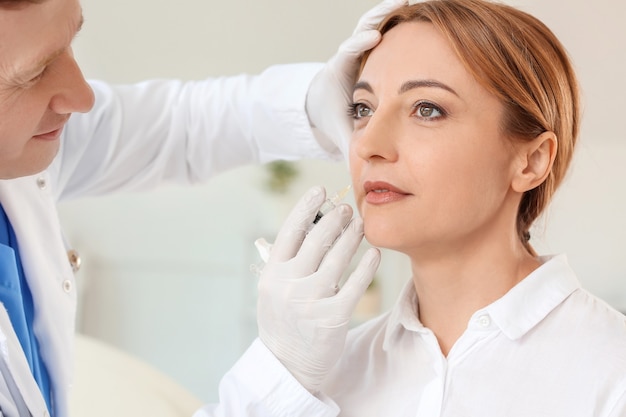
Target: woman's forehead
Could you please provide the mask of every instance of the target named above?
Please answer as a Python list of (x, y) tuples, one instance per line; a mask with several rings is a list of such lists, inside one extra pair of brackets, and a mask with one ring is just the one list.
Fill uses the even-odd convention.
[(385, 88), (400, 89), (403, 84), (410, 80), (430, 80), (443, 84), (456, 91), (463, 90), (463, 85), (473, 84), (477, 82), (468, 71), (447, 40), (430, 22), (405, 22), (396, 26), (384, 34), (380, 44), (373, 49), (364, 65), (358, 82), (367, 82), (373, 86), (385, 84)]

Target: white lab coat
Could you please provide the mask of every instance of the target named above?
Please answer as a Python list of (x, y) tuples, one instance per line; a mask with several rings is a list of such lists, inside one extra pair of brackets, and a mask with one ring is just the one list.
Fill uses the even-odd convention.
[[(202, 181), (223, 170), (247, 163), (306, 157), (318, 158), (333, 157), (314, 140), (304, 109), (306, 91), (313, 76), (320, 68), (317, 63), (272, 67), (259, 76), (242, 76), (185, 83), (174, 81), (151, 81), (136, 85), (112, 87), (102, 83), (92, 82), (96, 97), (95, 108), (86, 115), (73, 115), (64, 132), (59, 153), (47, 171), (29, 177), (0, 181), (0, 200), (16, 233), (25, 273), (35, 304), (34, 332), (40, 344), (40, 351), (50, 374), (54, 406), (58, 417), (68, 416), (68, 390), (71, 384), (76, 296), (74, 279), (55, 206), (58, 200), (121, 191), (148, 189), (167, 181), (190, 183)], [(0, 309), (0, 416), (24, 416), (26, 406), (33, 416), (46, 416), (45, 403), (31, 374), (5, 309)]]

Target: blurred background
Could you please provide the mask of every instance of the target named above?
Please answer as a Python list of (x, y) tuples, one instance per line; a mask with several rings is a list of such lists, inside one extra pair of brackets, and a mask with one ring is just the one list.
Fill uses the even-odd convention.
[[(60, 214), (70, 245), (79, 251), (84, 264), (77, 277), (80, 293), (78, 331), (121, 349), (150, 363), (204, 401), (215, 401), (219, 380), (255, 337), (256, 278), (249, 267), (259, 261), (252, 241), (262, 236), (271, 241), (295, 200), (312, 185), (323, 185), (332, 193), (350, 183), (345, 163), (306, 161), (296, 163), (246, 167), (224, 173), (205, 185), (186, 188), (166, 186), (152, 193), (120, 195), (61, 203)], [(256, 73), (273, 64), (309, 61), (326, 61), (352, 31), (362, 13), (377, 4), (378, 0), (256, 1), (177, 0), (82, 0), (85, 24), (75, 43), (75, 53), (87, 77), (118, 83), (131, 83), (150, 78), (177, 78), (187, 80), (244, 73)], [(569, 177), (532, 236), (540, 254), (565, 252), (585, 287), (619, 309), (626, 312), (626, 243), (626, 135), (623, 128), (626, 93), (626, 52), (624, 48), (626, 4), (616, 0), (508, 0), (510, 4), (536, 15), (551, 27), (570, 52), (581, 81), (585, 108), (581, 140)], [(355, 324), (389, 308), (410, 273), (403, 256), (386, 251), (375, 282), (354, 317)]]

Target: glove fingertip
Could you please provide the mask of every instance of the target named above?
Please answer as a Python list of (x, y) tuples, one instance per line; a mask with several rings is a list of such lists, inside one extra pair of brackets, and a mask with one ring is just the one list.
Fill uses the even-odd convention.
[(389, 14), (402, 6), (410, 4), (410, 2), (406, 0), (386, 0), (368, 11), (361, 17), (354, 32), (362, 31), (369, 29), (373, 29), (378, 26), (383, 19)]
[(381, 258), (381, 254), (379, 248), (369, 248), (362, 257), (357, 270), (362, 266), (367, 270), (374, 270), (374, 271), (378, 268)]
[(303, 195), (289, 214), (278, 234), (271, 250), (272, 260), (278, 262), (283, 262), (294, 257), (297, 253), (306, 235), (307, 230), (309, 226), (313, 221), (317, 212), (325, 199), (325, 189), (320, 186), (313, 186)]
[(325, 194), (325, 188), (319, 185), (315, 185), (305, 192), (304, 199), (307, 201), (312, 201), (317, 199), (321, 196)]
[(369, 248), (361, 259), (355, 270), (350, 276), (341, 289), (339, 293), (348, 300), (351, 309), (353, 308), (366, 290), (372, 281), (376, 271), (380, 263), (380, 251), (376, 248)]
[(341, 47), (341, 51), (358, 56), (367, 51), (374, 48), (380, 41), (382, 37), (381, 33), (376, 29), (371, 29), (369, 30), (359, 31), (354, 33), (352, 37), (347, 40)]
[(268, 261), (269, 257), (273, 244), (267, 242), (265, 238), (260, 238), (256, 240), (255, 240), (254, 244), (261, 258), (264, 262)]

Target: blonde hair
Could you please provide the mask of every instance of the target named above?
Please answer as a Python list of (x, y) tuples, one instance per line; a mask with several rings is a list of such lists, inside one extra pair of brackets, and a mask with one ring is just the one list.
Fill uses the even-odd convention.
[[(466, 68), (480, 84), (501, 100), (505, 108), (505, 115), (502, 121), (502, 130), (507, 136), (520, 140), (532, 140), (545, 131), (554, 131), (558, 141), (557, 154), (550, 174), (542, 184), (523, 195), (517, 214), (517, 233), (528, 251), (535, 254), (529, 243), (529, 228), (547, 206), (564, 177), (571, 161), (579, 130), (580, 111), (578, 82), (565, 49), (556, 37), (542, 22), (530, 15), (507, 5), (481, 0), (434, 0), (403, 7), (393, 12), (379, 25), (382, 35), (401, 23), (415, 21), (430, 22), (445, 36)], [(365, 54), (361, 63), (362, 68), (369, 54)]]

